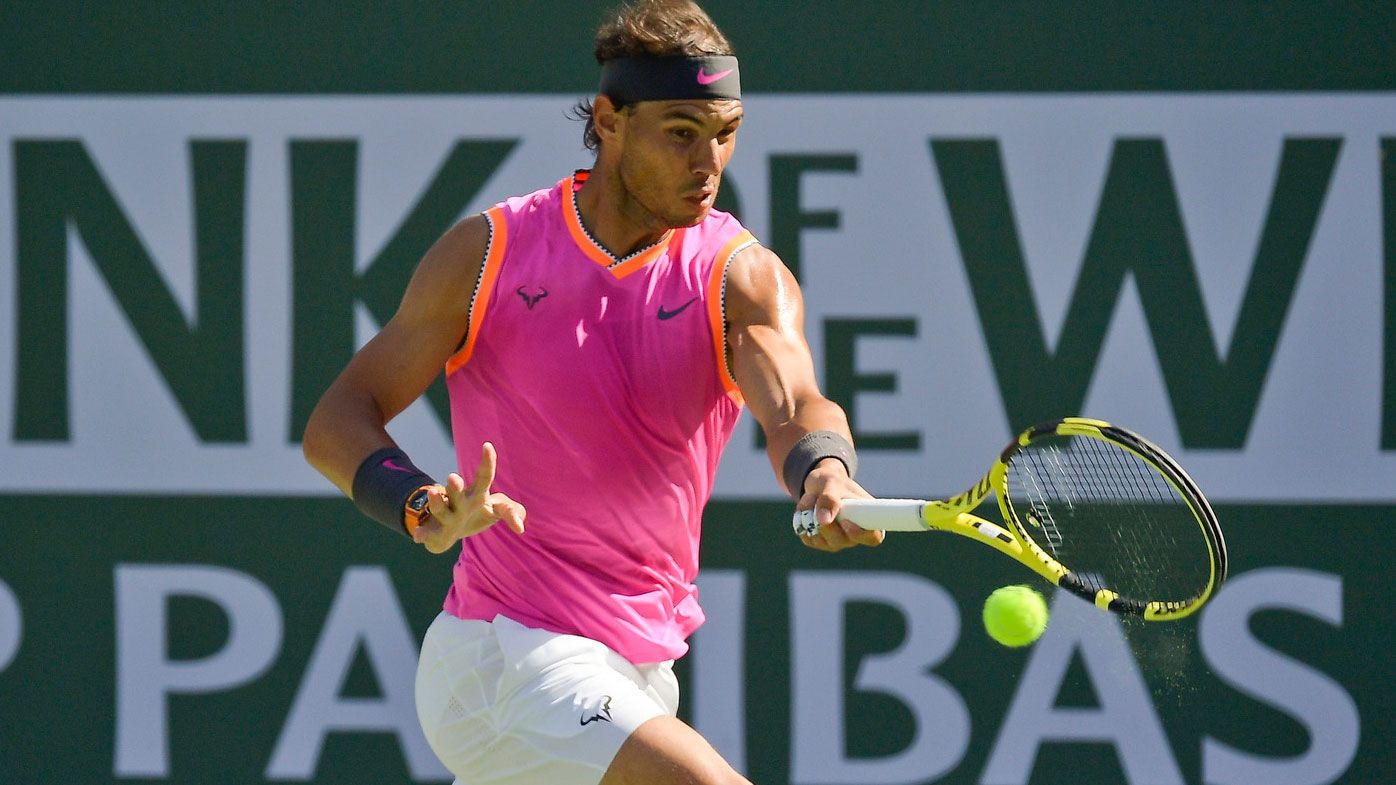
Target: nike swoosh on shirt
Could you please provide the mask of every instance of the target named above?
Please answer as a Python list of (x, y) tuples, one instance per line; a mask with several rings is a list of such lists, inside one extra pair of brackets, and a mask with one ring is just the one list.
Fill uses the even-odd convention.
[(661, 320), (667, 320), (676, 316), (696, 301), (697, 297), (695, 296), (677, 308), (671, 311), (666, 310), (662, 304), (659, 306), (658, 317)]
[(735, 69), (729, 69), (713, 74), (707, 74), (705, 67), (700, 67), (697, 77), (697, 82), (701, 85), (709, 85), (725, 77)]

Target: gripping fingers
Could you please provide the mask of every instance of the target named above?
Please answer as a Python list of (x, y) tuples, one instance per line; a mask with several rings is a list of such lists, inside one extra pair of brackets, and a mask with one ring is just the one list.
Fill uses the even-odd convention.
[(824, 551), (835, 551), (848, 547), (852, 544), (839, 523), (828, 523), (821, 525), (818, 520), (819, 516), (815, 510), (803, 510), (795, 512), (794, 527), (796, 532), (807, 546)]
[(864, 529), (849, 520), (839, 521), (854, 544), (874, 547), (882, 544), (886, 535), (886, 531), (873, 529)]
[(829, 515), (830, 521), (826, 523), (821, 523), (822, 511), (810, 510), (801, 510), (794, 513), (793, 528), (807, 546), (824, 551), (839, 551), (856, 545), (875, 546), (881, 544), (886, 533), (878, 530), (865, 530), (850, 521), (844, 520), (832, 520), (832, 514)]

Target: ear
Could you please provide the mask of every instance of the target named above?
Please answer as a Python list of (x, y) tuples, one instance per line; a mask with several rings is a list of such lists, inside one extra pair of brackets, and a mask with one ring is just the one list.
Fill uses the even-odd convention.
[(610, 97), (603, 94), (598, 94), (593, 101), (592, 114), (595, 129), (599, 137), (604, 143), (615, 139), (621, 135), (625, 121), (626, 113), (615, 106)]

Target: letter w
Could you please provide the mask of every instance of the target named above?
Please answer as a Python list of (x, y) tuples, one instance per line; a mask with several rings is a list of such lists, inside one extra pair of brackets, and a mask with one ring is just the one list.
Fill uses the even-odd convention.
[(1080, 412), (1127, 274), (1135, 281), (1184, 445), (1193, 448), (1238, 448), (1243, 447), (1331, 178), (1341, 143), (1338, 138), (1285, 139), (1267, 217), (1230, 344), (1221, 356), (1207, 318), (1163, 143), (1161, 139), (1123, 139), (1116, 142), (1088, 246), (1055, 352), (1050, 349), (1030, 284), (996, 140), (930, 140), (931, 147), (1010, 423), (1016, 428), (1046, 419)]

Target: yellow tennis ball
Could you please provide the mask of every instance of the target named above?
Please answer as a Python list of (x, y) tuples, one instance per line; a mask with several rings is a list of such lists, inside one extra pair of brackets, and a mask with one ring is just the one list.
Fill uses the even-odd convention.
[(1031, 587), (1024, 585), (1014, 585), (999, 588), (990, 594), (983, 607), (983, 623), (989, 635), (1000, 644), (1011, 647), (1027, 646), (1037, 640), (1046, 628), (1049, 616), (1048, 608), (1041, 594)]

